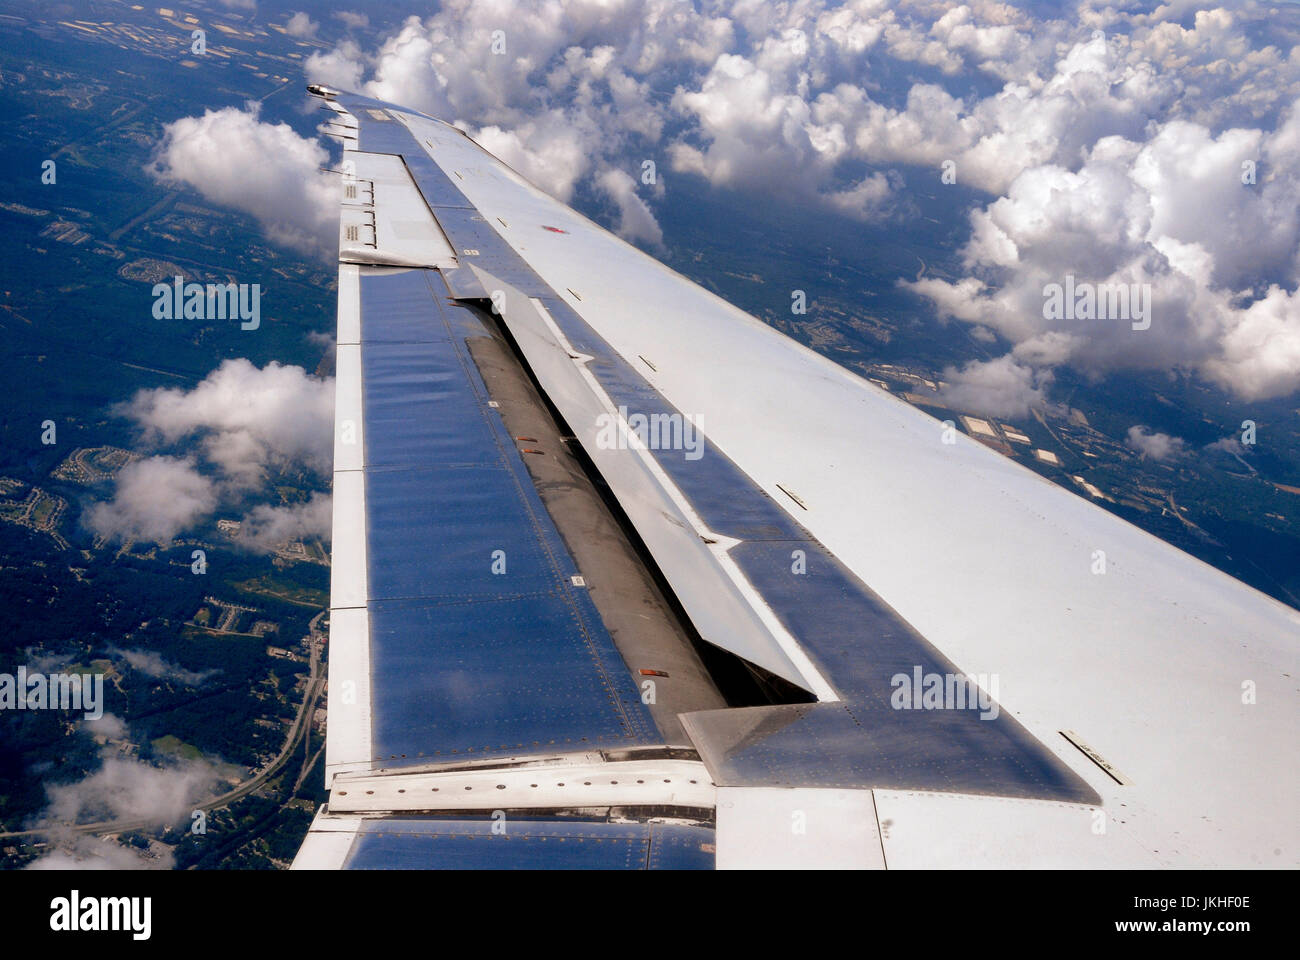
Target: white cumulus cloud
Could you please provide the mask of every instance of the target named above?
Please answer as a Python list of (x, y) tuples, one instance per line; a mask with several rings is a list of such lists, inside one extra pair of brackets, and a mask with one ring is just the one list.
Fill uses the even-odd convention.
[(146, 171), (162, 182), (187, 184), (211, 201), (255, 216), (273, 242), (307, 253), (324, 254), (334, 250), (338, 219), (337, 186), (322, 169), (328, 165), (328, 153), (318, 141), (299, 136), (288, 124), (261, 122), (257, 103), (243, 110), (231, 107), (207, 111), (200, 117), (184, 117), (168, 124)]
[(302, 38), (310, 38), (316, 35), (319, 26), (307, 13), (300, 11), (294, 13), (288, 20), (286, 24), (286, 30), (290, 36)]
[(661, 246), (663, 238), (662, 231), (656, 219), (637, 189), (637, 181), (624, 171), (610, 168), (596, 179), (596, 186), (618, 209), (618, 218), (614, 231), (628, 241), (640, 241), (653, 246)]
[[(723, 0), (699, 6), (664, 0), (491, 0), (453, 0), (428, 17), (411, 17), (373, 45), (349, 39), (307, 60), (308, 77), (423, 110), (459, 125), (542, 188), (567, 201), (584, 185), (607, 203), (615, 230), (652, 243), (663, 192), (632, 191), (613, 170), (634, 171), (644, 160), (757, 196), (775, 195), (864, 221), (897, 220), (913, 209), (906, 187), (934, 184), (948, 162), (959, 184), (987, 197), (974, 211), (953, 210), (969, 227), (962, 276), (909, 284), (938, 309), (1012, 345), (1012, 356), (995, 370), (1033, 369), (1035, 377), (1065, 363), (1094, 378), (1122, 369), (1176, 371), (1202, 377), (1247, 400), (1280, 396), (1300, 389), (1300, 344), (1296, 299), (1300, 292), (1300, 54), (1286, 31), (1271, 31), (1269, 5), (1248, 0), (1229, 6), (1175, 1), (1158, 6), (1083, 0), (1065, 7), (1030, 7), (989, 0), (953, 4), (930, 0), (806, 0), (776, 4)], [(1043, 319), (1043, 287), (1066, 279), (1151, 289), (1152, 325), (1143, 332), (1119, 322)]]
[(220, 671), (215, 670), (197, 671), (188, 670), (166, 660), (156, 652), (145, 650), (114, 649), (108, 652), (125, 659), (131, 668), (153, 678), (176, 682), (189, 687), (199, 686), (207, 679)]
[[(238, 503), (262, 489), (275, 472), (305, 469), (322, 476), (332, 469), (333, 380), (311, 376), (300, 367), (270, 363), (260, 369), (245, 359), (228, 359), (192, 389), (162, 388), (143, 390), (114, 410), (140, 426), (145, 447), (185, 447), (192, 451), (181, 457), (162, 453), (130, 463), (118, 473), (112, 499), (90, 506), (83, 516), (86, 528), (109, 539), (170, 543), (185, 531), (209, 519), (221, 503)], [(248, 529), (238, 542), (261, 553), (295, 534), (329, 537), (329, 497), (317, 494), (309, 503), (293, 508), (254, 507), (248, 515)]]
[(85, 525), (96, 534), (109, 539), (169, 543), (196, 522), (211, 513), (217, 503), (217, 492), (213, 482), (198, 472), (192, 459), (163, 456), (156, 456), (127, 464), (117, 475), (115, 492), (112, 500), (92, 505), (85, 515)]
[(1031, 408), (1041, 408), (1047, 403), (1046, 388), (1051, 380), (1050, 374), (1036, 373), (1032, 367), (1018, 363), (1012, 356), (1008, 355), (989, 361), (973, 361), (958, 369), (949, 367), (944, 372), (945, 386), (942, 392), (945, 402), (957, 409), (1002, 418), (1014, 418), (1026, 415)]
[(125, 819), (138, 819), (160, 825), (187, 819), (195, 805), (212, 796), (224, 776), (218, 767), (204, 760), (194, 760), (160, 766), (118, 757), (106, 757), (98, 770), (77, 783), (46, 786), (48, 805), (39, 824), (46, 825)]
[(244, 516), (237, 538), (241, 545), (254, 552), (267, 553), (282, 543), (313, 538), (328, 539), (331, 533), (332, 517), (332, 499), (329, 495), (317, 492), (305, 503), (277, 506), (261, 503)]
[(1124, 445), (1153, 460), (1162, 461), (1178, 456), (1183, 452), (1185, 443), (1182, 439), (1160, 432), (1154, 432), (1141, 425), (1136, 425), (1129, 428)]
[(118, 411), (143, 427), (146, 440), (172, 444), (190, 437), (200, 438), (204, 455), (232, 482), (256, 485), (269, 467), (281, 467), (290, 462), (299, 462), (319, 472), (326, 472), (332, 463), (333, 380), (314, 377), (301, 368), (272, 362), (260, 369), (244, 358), (226, 360), (193, 389), (161, 388), (141, 391)]

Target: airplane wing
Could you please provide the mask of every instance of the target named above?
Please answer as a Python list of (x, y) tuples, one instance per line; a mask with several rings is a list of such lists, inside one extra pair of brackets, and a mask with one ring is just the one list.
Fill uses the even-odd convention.
[(328, 792), (294, 867), (548, 867), (1296, 866), (1298, 805), (1296, 675), (1300, 615), (944, 425), (711, 294), (541, 192), (452, 125), (373, 99), (316, 87), (343, 138), (327, 769)]

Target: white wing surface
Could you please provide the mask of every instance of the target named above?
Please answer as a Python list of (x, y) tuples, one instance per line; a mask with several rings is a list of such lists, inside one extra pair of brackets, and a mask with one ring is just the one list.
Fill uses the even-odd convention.
[[(579, 808), (609, 811), (587, 824), (593, 838), (621, 823), (618, 843), (666, 866), (1296, 866), (1299, 614), (960, 434), (947, 443), (942, 424), (704, 290), (550, 198), (449, 124), (358, 96), (318, 90), (358, 138), (348, 158), (340, 252), (339, 417), (364, 435), (337, 448), (335, 560), (329, 718), (330, 807), (319, 816), (298, 865), (412, 865), (392, 826), (435, 840), (423, 865), (515, 865)], [(642, 638), (628, 612), (644, 600), (591, 550), (601, 535), (544, 471), (560, 464), (590, 481), (673, 626)], [(555, 452), (514, 429), (486, 341), (523, 374), (536, 417), (556, 427)], [(540, 836), (471, 863), (456, 853), (500, 811), (531, 810)], [(546, 576), (502, 590), (488, 569), (495, 539), (523, 530), (520, 576), (529, 576), (530, 550), (549, 557)], [(539, 598), (532, 623), (557, 619), (525, 648), (502, 647), (497, 661), (475, 659), (475, 640), (529, 620), (529, 598)], [(578, 804), (563, 770), (579, 770), (604, 792)], [(394, 548), (404, 527), (451, 547)], [(641, 770), (664, 782), (638, 799), (623, 792)], [(439, 484), (464, 463), (482, 471), (478, 485)], [(519, 503), (494, 514), (490, 479)], [(439, 566), (445, 590), (408, 572)], [(432, 798), (434, 783), (460, 790), (455, 804)], [(753, 683), (741, 693), (727, 677), (738, 664)], [(478, 573), (465, 575), (453, 556), (463, 547)], [(437, 510), (409, 502), (437, 488)], [(648, 661), (677, 656), (678, 673)], [(539, 684), (517, 673), (546, 666)], [(533, 665), (539, 642), (555, 655)]]

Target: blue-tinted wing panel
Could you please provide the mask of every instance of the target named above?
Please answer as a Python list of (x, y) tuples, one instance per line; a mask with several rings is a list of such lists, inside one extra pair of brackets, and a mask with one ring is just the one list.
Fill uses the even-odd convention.
[(491, 335), (477, 311), (451, 301), (439, 276), (429, 270), (370, 272), (360, 277), (362, 384), (366, 454), (366, 525), (373, 758), (394, 766), (500, 752), (654, 744), (662, 741), (629, 673), (585, 589), (572, 583), (577, 569), (531, 481), (516, 443), (503, 426), (471, 357), (467, 340)]
[(674, 824), (508, 819), (493, 833), (493, 820), (389, 820), (364, 822), (345, 863), (348, 869), (712, 869), (714, 865), (714, 832), (710, 827)]

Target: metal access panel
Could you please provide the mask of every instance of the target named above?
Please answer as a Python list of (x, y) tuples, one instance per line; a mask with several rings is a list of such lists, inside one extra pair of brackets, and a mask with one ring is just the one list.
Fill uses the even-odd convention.
[(717, 792), (718, 869), (884, 869), (885, 865), (872, 791), (850, 789), (764, 788), (721, 788)]

